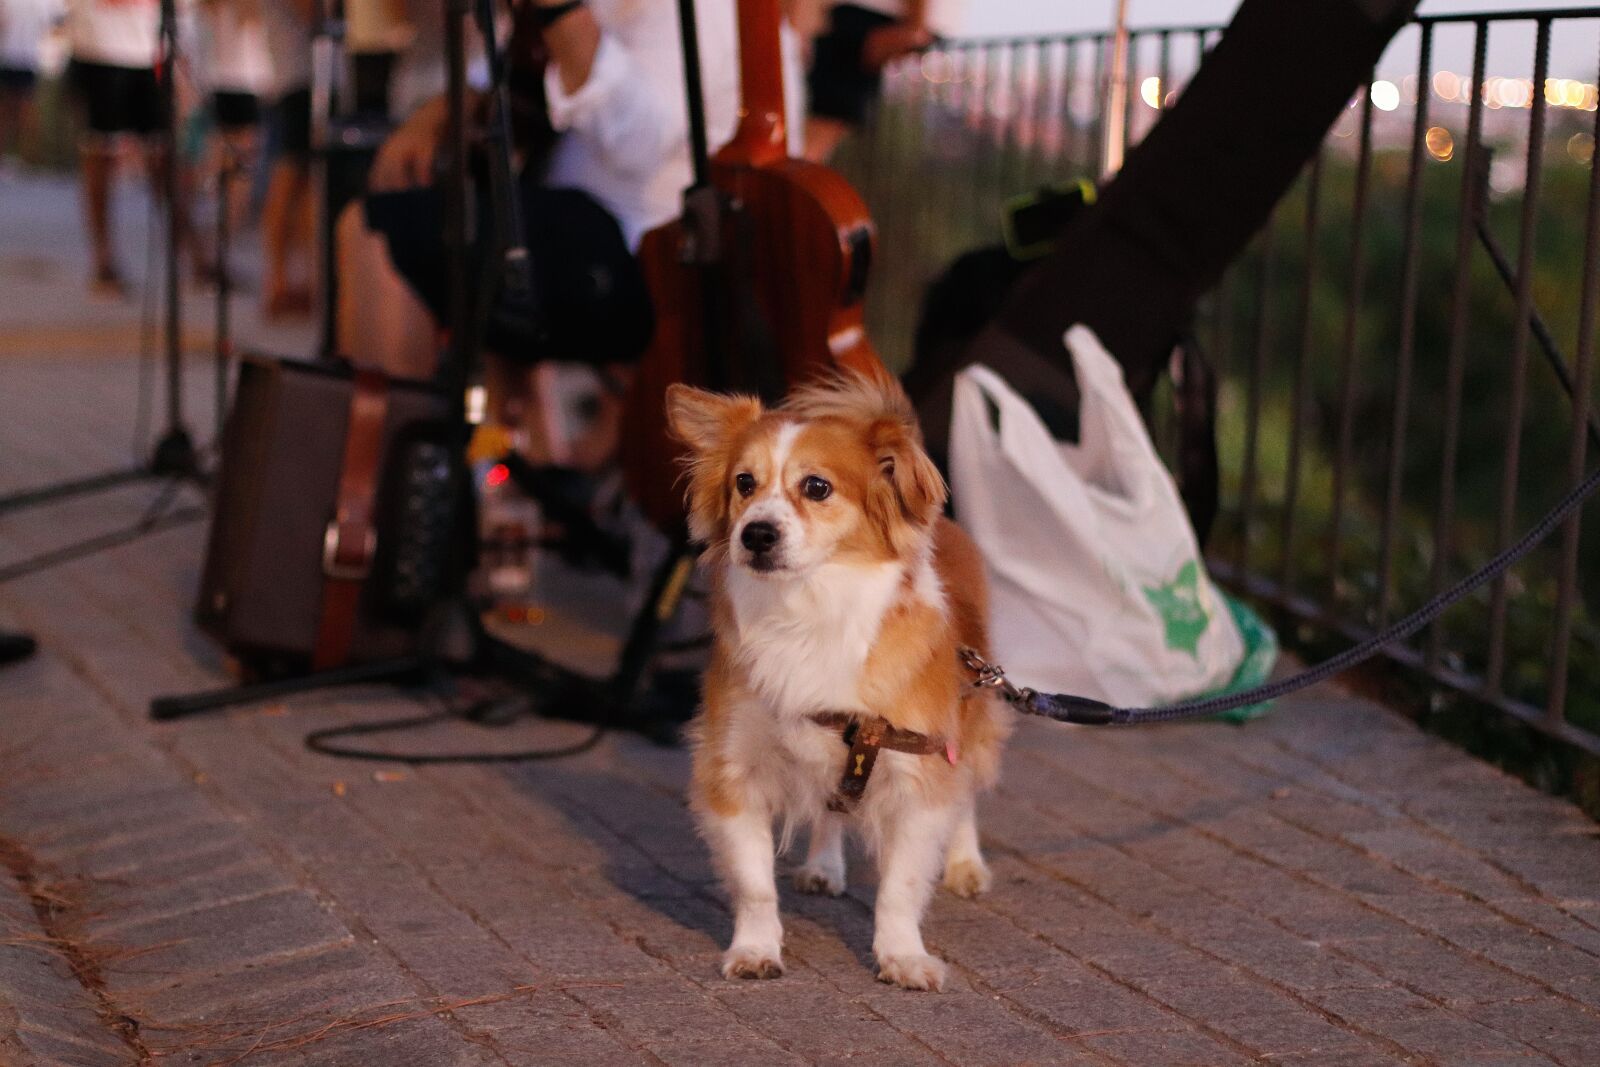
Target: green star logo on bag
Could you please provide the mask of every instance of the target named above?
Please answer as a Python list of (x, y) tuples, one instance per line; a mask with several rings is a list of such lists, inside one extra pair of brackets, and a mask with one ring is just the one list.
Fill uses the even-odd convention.
[(1191, 560), (1183, 565), (1171, 581), (1157, 587), (1143, 587), (1143, 593), (1164, 621), (1166, 646), (1170, 649), (1183, 651), (1198, 659), (1198, 641), (1209, 625), (1210, 617), (1201, 601), (1200, 574), (1197, 561)]

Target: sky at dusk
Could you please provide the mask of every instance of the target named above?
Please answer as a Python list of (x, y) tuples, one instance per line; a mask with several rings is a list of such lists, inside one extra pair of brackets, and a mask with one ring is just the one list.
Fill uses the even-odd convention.
[[(1115, 0), (932, 0), (935, 9), (949, 3), (952, 14), (959, 10), (968, 34), (989, 36), (1106, 29), (1112, 18)], [(1551, 76), (1595, 81), (1600, 47), (1600, 20), (1557, 24), (1552, 33)], [(1131, 26), (1180, 26), (1225, 24), (1237, 5), (1237, 0), (1129, 0)], [(1532, 74), (1533, 27), (1531, 22), (1504, 26), (1491, 33), (1488, 74), (1524, 78)], [(1500, 11), (1537, 6), (1543, 8), (1572, 8), (1593, 6), (1593, 0), (1536, 0), (1536, 4), (1511, 0), (1424, 0), (1419, 11), (1432, 14), (1479, 11)], [(1440, 27), (1435, 40), (1436, 69), (1466, 70), (1470, 65), (1470, 27)], [(1379, 71), (1396, 76), (1416, 69), (1416, 35), (1403, 33), (1385, 57)]]

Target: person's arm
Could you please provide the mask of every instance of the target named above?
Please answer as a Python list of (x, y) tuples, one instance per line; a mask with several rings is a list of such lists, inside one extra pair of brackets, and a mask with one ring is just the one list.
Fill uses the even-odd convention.
[[(368, 185), (373, 192), (388, 192), (425, 185), (432, 181), (435, 159), (449, 129), (449, 108), (447, 95), (439, 95), (419, 106), (406, 121), (387, 138), (378, 151), (369, 174)], [(479, 94), (468, 87), (466, 104), (469, 117), (479, 105)]]
[(927, 0), (908, 0), (904, 14), (897, 22), (869, 32), (863, 43), (861, 62), (864, 69), (877, 72), (899, 57), (930, 47), (935, 38), (927, 27)]
[[(601, 30), (593, 15), (586, 6), (580, 6), (562, 15), (544, 29), (543, 35), (546, 46), (549, 50), (551, 66), (557, 71), (562, 87), (567, 94), (577, 93), (588, 81), (601, 43)], [(563, 6), (565, 0), (536, 0), (535, 6), (548, 9)]]
[[(602, 28), (585, 5), (572, 8), (544, 28), (544, 38), (552, 56), (544, 78), (551, 123), (558, 131), (569, 131), (592, 142), (613, 172), (628, 175), (652, 175), (683, 144), (688, 129), (679, 74), (669, 74), (678, 53), (674, 7), (663, 0), (653, 0), (649, 26), (632, 23), (628, 35)], [(558, 8), (566, 5), (556, 0), (534, 0), (539, 7)]]

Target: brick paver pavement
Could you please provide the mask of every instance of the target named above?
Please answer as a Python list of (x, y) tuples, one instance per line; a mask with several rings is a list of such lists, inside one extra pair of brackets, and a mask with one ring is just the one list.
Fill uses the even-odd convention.
[[(840, 900), (785, 895), (790, 973), (778, 982), (724, 982), (715, 967), (731, 921), (683, 804), (686, 755), (622, 734), (578, 759), (513, 768), (356, 765), (308, 754), (299, 739), (316, 726), (412, 713), (417, 706), (389, 689), (352, 690), (159, 727), (143, 718), (149, 696), (218, 683), (219, 655), (187, 621), (203, 533), (191, 525), (0, 587), (0, 623), (38, 631), (42, 655), (0, 675), (0, 901), (0, 1065), (168, 1063), (411, 1065), (863, 1063), (878, 1064), (1600, 1064), (1600, 831), (1580, 813), (1427, 736), (1396, 715), (1330, 688), (1288, 702), (1248, 727), (1207, 724), (1121, 732), (1024, 723), (983, 818), (997, 885), (977, 903), (939, 897), (926, 924), (931, 945), (954, 965), (945, 995), (904, 993), (872, 979), (869, 867)], [(59, 474), (98, 469), (126, 455), (136, 368), (130, 358), (79, 343), (25, 351), (20, 330), (68, 332), (90, 316), (131, 332), (127, 310), (77, 312), (58, 278), (35, 279), (0, 239), (0, 272), (27, 300), (0, 308), (0, 492)], [(0, 522), (0, 563), (136, 517), (153, 496), (142, 486)], [(415, 743), (521, 747), (576, 739), (577, 726), (530, 722), (496, 732), (451, 726)], [(60, 185), (29, 186), (36, 218), (70, 221)], [(41, 229), (0, 212), (0, 238)]]

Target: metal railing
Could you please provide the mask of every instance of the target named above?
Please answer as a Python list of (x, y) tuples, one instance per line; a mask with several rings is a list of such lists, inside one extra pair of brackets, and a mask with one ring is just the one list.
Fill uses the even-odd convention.
[[(1397, 37), (1371, 86), (1358, 94), (1256, 243), (1204, 303), (1199, 333), (1222, 373), (1223, 514), (1208, 555), (1218, 578), (1276, 607), (1315, 634), (1363, 638), (1492, 556), (1581, 478), (1592, 441), (1600, 452), (1600, 423), (1593, 418), (1600, 241), (1600, 170), (1592, 165), (1600, 124), (1594, 63), (1580, 79), (1552, 77), (1551, 40), (1600, 42), (1600, 7), (1419, 17)], [(923, 289), (960, 252), (998, 241), (1001, 203), (1040, 184), (1089, 175), (1103, 139), (1108, 33), (1050, 38), (953, 42), (891, 68), (877, 114), (839, 162), (861, 187), (879, 223), (880, 247), (867, 317), (889, 360), (908, 362)], [(1576, 516), (1536, 555), (1390, 655), (1437, 687), (1480, 701), (1592, 754), (1600, 754), (1600, 526)], [(1222, 29), (1208, 26), (1139, 30), (1131, 33), (1126, 122), (1133, 146), (1177, 95)], [(1531, 78), (1489, 69), (1490, 44), (1530, 37)], [(1155, 416), (1158, 443), (1169, 428)]]

